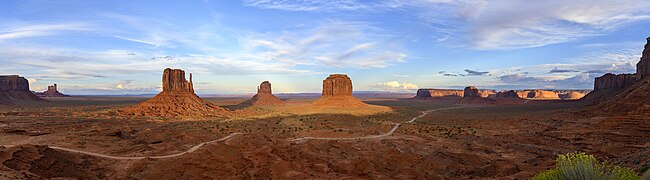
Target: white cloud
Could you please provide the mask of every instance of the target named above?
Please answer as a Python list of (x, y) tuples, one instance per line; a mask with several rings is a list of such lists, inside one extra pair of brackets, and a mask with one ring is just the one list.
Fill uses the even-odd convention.
[(382, 90), (385, 90), (393, 92), (397, 92), (408, 91), (417, 90), (418, 88), (418, 86), (414, 84), (408, 83), (400, 83), (397, 81), (387, 81), (389, 82), (377, 83), (374, 87), (378, 88)]
[(382, 31), (377, 28), (365, 23), (343, 22), (328, 22), (320, 25), (316, 28), (278, 34), (257, 34), (248, 36), (242, 42), (244, 47), (259, 60), (264, 61), (271, 61), (282, 62), (294, 65), (317, 65), (329, 67), (376, 68), (384, 68), (398, 62), (404, 62), (407, 55), (403, 52), (400, 52), (401, 44), (391, 40), (385, 36), (378, 36), (373, 34), (378, 31)]
[(0, 30), (0, 41), (14, 39), (29, 38), (33, 37), (48, 36), (53, 35), (67, 31), (84, 31), (89, 29), (89, 25), (81, 23), (64, 23), (62, 24), (23, 24), (19, 26), (13, 27), (8, 27)]

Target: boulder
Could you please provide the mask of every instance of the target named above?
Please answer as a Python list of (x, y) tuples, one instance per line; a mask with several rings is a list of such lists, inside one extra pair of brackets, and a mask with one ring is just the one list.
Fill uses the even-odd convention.
[(645, 77), (646, 77), (650, 76), (650, 37), (648, 37), (647, 40), (647, 42), (642, 53), (642, 56), (640, 60), (637, 64), (636, 74), (636, 80), (639, 80)]
[(10, 75), (8, 76), (0, 76), (0, 104), (11, 105), (15, 103), (15, 101), (42, 101), (43, 99), (37, 96), (31, 91), (30, 92), (29, 83), (26, 78), (15, 75)]
[(59, 92), (57, 88), (57, 84), (54, 84), (50, 86), (49, 85), (47, 90), (41, 93), (36, 93), (37, 96), (42, 97), (63, 97), (68, 96)]
[(471, 98), (476, 97), (481, 97), (481, 96), (478, 89), (476, 87), (472, 86), (467, 86), (469, 87), (464, 88), (464, 94), (463, 92), (464, 96), (462, 97), (469, 97)]
[(193, 90), (192, 75), (191, 73), (189, 82), (185, 78), (185, 71), (178, 69), (172, 69), (168, 68), (163, 71), (162, 86), (163, 91), (152, 98), (135, 106), (123, 109), (119, 112), (125, 115), (146, 116), (161, 116), (165, 117), (186, 116), (210, 116), (223, 117), (229, 115), (230, 112), (207, 101), (197, 96)]
[(323, 86), (322, 95), (320, 98), (313, 102), (313, 105), (318, 106), (346, 107), (364, 107), (367, 105), (352, 95), (352, 81), (347, 75), (343, 74), (332, 74), (323, 81)]
[(463, 97), (464, 93), (464, 91), (463, 90), (443, 89), (418, 89), (418, 90), (415, 97), (413, 98), (420, 99), (438, 98), (441, 97), (459, 97), (457, 98)]
[(257, 94), (255, 95), (250, 99), (246, 101), (239, 104), (239, 106), (247, 107), (254, 106), (263, 106), (278, 105), (282, 105), (286, 104), (286, 102), (281, 100), (272, 94), (272, 90), (271, 85), (272, 84), (267, 81), (263, 81), (260, 85), (257, 90)]
[(635, 81), (636, 83), (638, 74), (614, 74), (608, 73), (604, 75), (595, 79), (594, 88), (594, 90), (613, 89), (620, 89), (625, 88), (631, 86)]

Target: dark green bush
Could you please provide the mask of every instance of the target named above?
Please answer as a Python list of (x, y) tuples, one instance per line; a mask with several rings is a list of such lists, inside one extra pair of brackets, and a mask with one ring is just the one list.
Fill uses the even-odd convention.
[(556, 180), (560, 179), (565, 180), (636, 180), (640, 179), (636, 172), (628, 168), (617, 166), (613, 166), (602, 162), (598, 162), (593, 155), (588, 155), (582, 152), (578, 152), (574, 153), (569, 153), (565, 155), (560, 155), (556, 160), (556, 168), (542, 172), (530, 179), (537, 180)]

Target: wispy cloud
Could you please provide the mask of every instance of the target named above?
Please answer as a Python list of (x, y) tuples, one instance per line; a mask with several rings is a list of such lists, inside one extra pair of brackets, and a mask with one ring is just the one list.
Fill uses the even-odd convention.
[(55, 35), (67, 31), (82, 31), (89, 30), (89, 25), (81, 23), (64, 23), (62, 24), (23, 24), (19, 26), (15, 27), (10, 27), (0, 30), (0, 41), (6, 40), (26, 38)]
[(374, 31), (382, 31), (366, 23), (342, 22), (327, 22), (315, 28), (296, 32), (279, 34), (260, 34), (248, 36), (243, 42), (244, 47), (253, 54), (256, 55), (259, 60), (283, 62), (296, 65), (315, 65), (340, 68), (342, 67), (361, 68), (384, 68), (394, 63), (405, 62), (406, 53), (397, 51), (401, 49), (401, 43), (379, 36), (373, 34)]

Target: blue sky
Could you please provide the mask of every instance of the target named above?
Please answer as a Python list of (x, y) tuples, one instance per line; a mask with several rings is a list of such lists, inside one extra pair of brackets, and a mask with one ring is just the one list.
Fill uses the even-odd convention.
[(605, 73), (632, 73), (641, 53), (646, 37), (650, 36), (650, 2), (631, 0), (608, 1), (590, 0), (561, 1), (493, 0), (394, 0), (372, 1), (338, 0), (259, 0), (115, 1), (29, 0), (20, 1), (0, 0), (0, 74), (18, 74), (30, 80), (32, 90), (42, 90), (55, 82), (67, 94), (134, 94), (159, 92), (162, 69), (167, 67), (180, 68), (193, 73), (197, 93), (208, 94), (254, 93), (259, 82), (270, 80), (275, 92), (320, 92), (322, 80), (330, 73), (346, 73), (352, 78), (355, 90), (413, 92), (418, 88), (461, 88), (469, 85), (493, 89), (547, 88), (554, 89), (588, 89), (592, 87), (593, 79)]

